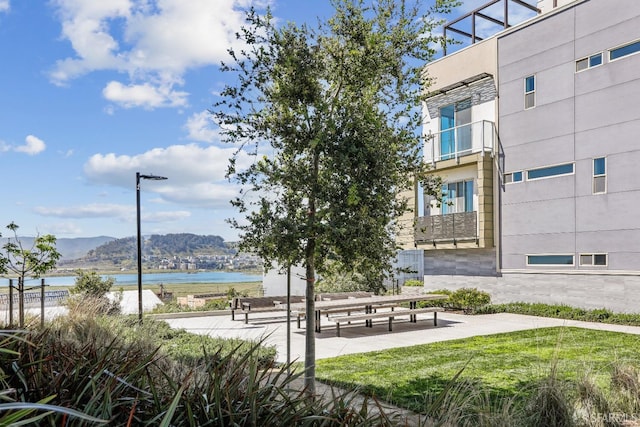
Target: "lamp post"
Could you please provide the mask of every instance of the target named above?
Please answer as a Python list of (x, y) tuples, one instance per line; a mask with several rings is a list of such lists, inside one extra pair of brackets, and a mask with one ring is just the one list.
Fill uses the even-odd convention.
[(140, 179), (153, 180), (164, 180), (168, 179), (167, 177), (152, 175), (140, 174), (140, 172), (136, 172), (136, 200), (137, 222), (137, 273), (138, 295), (138, 311), (139, 323), (142, 324), (143, 314), (142, 291), (142, 262), (141, 239), (141, 230), (140, 207)]

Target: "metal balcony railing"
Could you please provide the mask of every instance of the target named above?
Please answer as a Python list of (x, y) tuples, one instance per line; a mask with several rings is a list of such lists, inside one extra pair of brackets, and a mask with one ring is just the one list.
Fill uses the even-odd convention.
[(441, 215), (435, 215), (417, 218), (415, 229), (415, 241), (418, 243), (451, 243), (455, 244), (459, 241), (478, 241), (477, 216), (477, 212), (469, 212), (453, 213)]
[(425, 161), (433, 163), (439, 161), (458, 158), (469, 154), (480, 153), (484, 156), (484, 153), (493, 153), (494, 143), (496, 139), (494, 122), (484, 120), (454, 127), (434, 134), (426, 135), (427, 148), (425, 151)]

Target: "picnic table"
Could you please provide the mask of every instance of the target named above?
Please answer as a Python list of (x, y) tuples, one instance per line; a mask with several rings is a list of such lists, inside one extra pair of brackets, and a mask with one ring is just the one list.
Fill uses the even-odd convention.
[[(447, 299), (448, 295), (434, 294), (417, 294), (413, 295), (394, 295), (374, 296), (362, 298), (316, 301), (314, 309), (315, 321), (315, 331), (321, 333), (321, 320), (323, 312), (340, 309), (358, 311), (363, 311), (365, 314), (354, 316), (348, 316), (332, 320), (336, 322), (338, 336), (339, 334), (339, 322), (361, 320), (366, 320), (366, 326), (370, 327), (374, 318), (389, 317), (389, 328), (391, 328), (391, 323), (393, 318), (401, 314), (395, 311), (380, 313), (375, 312), (377, 307), (391, 307), (396, 304), (408, 303), (409, 309), (402, 312), (402, 314), (410, 316), (410, 321), (415, 323), (417, 314), (427, 312), (433, 312), (435, 316), (436, 311), (443, 311), (443, 309), (431, 307), (422, 309), (418, 308), (418, 302), (434, 300), (440, 300)], [(306, 303), (292, 303), (290, 307), (292, 311), (296, 311), (303, 314), (306, 309)], [(434, 316), (434, 323), (436, 319)]]

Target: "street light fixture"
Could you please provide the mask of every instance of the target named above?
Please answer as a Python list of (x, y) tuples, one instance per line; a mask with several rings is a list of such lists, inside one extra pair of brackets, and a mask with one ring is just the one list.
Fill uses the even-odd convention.
[(138, 295), (138, 311), (139, 323), (142, 324), (143, 313), (142, 292), (142, 263), (141, 240), (141, 230), (140, 207), (140, 179), (153, 180), (164, 180), (168, 179), (167, 177), (145, 174), (140, 174), (140, 172), (136, 172), (136, 198), (137, 220), (137, 273)]

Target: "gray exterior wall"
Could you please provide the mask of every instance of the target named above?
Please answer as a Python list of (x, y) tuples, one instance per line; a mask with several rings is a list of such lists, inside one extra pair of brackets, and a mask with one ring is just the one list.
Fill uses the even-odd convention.
[(469, 276), (463, 277), (450, 275), (430, 276), (425, 276), (425, 291), (444, 289), (476, 288), (488, 292), (493, 303), (523, 302), (553, 304), (561, 304), (588, 309), (595, 309), (606, 308), (615, 312), (630, 313), (638, 313), (640, 305), (640, 277), (631, 275), (552, 274), (538, 274), (511, 273), (496, 277)]
[(496, 256), (495, 249), (490, 249), (457, 249), (453, 250), (449, 249), (424, 251), (424, 265), (425, 283), (429, 286), (431, 283), (430, 279), (432, 276), (445, 275), (470, 276), (496, 276)]
[[(587, 0), (573, 3), (570, 7), (561, 8), (498, 36), (499, 134), (504, 153), (504, 172), (524, 171), (524, 182), (503, 185), (501, 197), (501, 267), (504, 272), (536, 269), (559, 273), (567, 271), (640, 273), (640, 179), (637, 173), (640, 163), (640, 53), (609, 62), (608, 49), (640, 39), (640, 2), (624, 0)], [(575, 258), (574, 266), (540, 267), (526, 266), (526, 254), (572, 254)], [(527, 181), (526, 171), (534, 168), (574, 162), (574, 174)], [(592, 194), (593, 158), (606, 157), (607, 193)], [(524, 78), (536, 75), (536, 107), (524, 110)], [(608, 266), (588, 267), (578, 265), (580, 253), (608, 254)], [(603, 65), (576, 73), (576, 60), (603, 51)]]

